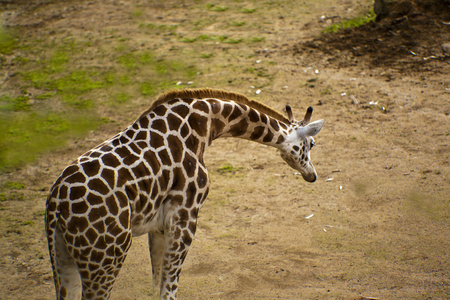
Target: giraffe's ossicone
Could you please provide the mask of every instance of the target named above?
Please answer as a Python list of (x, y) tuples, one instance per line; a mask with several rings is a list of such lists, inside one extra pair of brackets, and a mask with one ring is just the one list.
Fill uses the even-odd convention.
[(295, 122), (290, 107), (286, 107), (288, 118), (268, 107), (239, 94), (207, 89), (193, 89), (169, 92), (159, 97), (136, 121), (123, 131), (82, 155), (64, 170), (51, 188), (46, 205), (46, 230), (56, 290), (56, 299), (109, 299), (114, 284), (132, 242), (132, 237), (147, 234), (149, 244), (154, 287), (161, 299), (175, 299), (182, 265), (195, 234), (198, 212), (207, 196), (209, 187), (208, 173), (203, 160), (204, 152), (214, 139), (221, 137), (237, 137), (251, 140), (278, 148), (283, 159), (293, 168), (299, 171), (305, 180), (312, 182), (317, 178), (309, 153), (314, 143), (313, 137), (321, 130), (324, 120), (310, 122), (312, 108), (308, 109), (304, 120)]

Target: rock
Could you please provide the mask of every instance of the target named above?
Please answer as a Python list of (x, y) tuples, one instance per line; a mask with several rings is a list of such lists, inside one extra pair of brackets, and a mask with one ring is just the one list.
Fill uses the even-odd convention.
[(450, 42), (442, 44), (442, 46), (441, 46), (443, 50), (446, 55), (450, 55)]
[(389, 17), (395, 19), (410, 15), (417, 11), (417, 6), (413, 0), (404, 0), (400, 1), (394, 0), (374, 0), (374, 11), (376, 15), (376, 21), (378, 22), (385, 18)]
[(374, 3), (374, 11), (377, 16), (376, 17), (376, 21), (379, 21), (389, 15), (389, 11), (386, 4), (385, 0), (375, 0)]

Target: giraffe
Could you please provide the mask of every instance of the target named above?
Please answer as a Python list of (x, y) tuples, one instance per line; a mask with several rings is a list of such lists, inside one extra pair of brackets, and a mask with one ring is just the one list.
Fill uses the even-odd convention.
[(50, 190), (46, 203), (46, 230), (57, 299), (109, 299), (114, 283), (132, 242), (132, 237), (147, 234), (152, 268), (153, 284), (156, 296), (162, 299), (176, 299), (180, 272), (196, 230), (198, 213), (208, 194), (210, 182), (203, 158), (204, 152), (214, 139), (221, 137), (237, 137), (276, 147), (287, 164), (300, 172), (306, 181), (314, 182), (318, 176), (311, 162), (309, 153), (314, 144), (314, 137), (322, 128), (324, 120), (310, 122), (313, 107), (309, 107), (302, 122), (294, 120), (291, 107), (286, 105), (287, 117), (261, 103), (236, 93), (210, 89), (185, 89), (172, 91), (159, 96), (137, 120), (121, 132), (80, 156), (63, 171)]

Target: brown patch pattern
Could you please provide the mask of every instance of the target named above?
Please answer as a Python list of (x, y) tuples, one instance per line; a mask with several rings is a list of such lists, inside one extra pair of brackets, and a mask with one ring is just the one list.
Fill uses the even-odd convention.
[[(208, 173), (203, 163), (203, 152), (216, 137), (223, 136), (240, 137), (279, 147), (291, 131), (290, 123), (284, 116), (263, 104), (249, 99), (239, 94), (207, 89), (172, 91), (160, 96), (135, 122), (122, 132), (83, 155), (63, 172), (53, 186), (47, 201), (47, 233), (58, 296), (63, 298), (73, 291), (70, 284), (63, 276), (62, 269), (78, 272), (81, 276), (82, 294), (84, 298), (98, 298), (109, 297), (112, 287), (129, 249), (132, 236), (150, 233), (150, 243), (154, 279), (164, 296), (175, 298), (182, 264), (195, 235), (198, 212), (208, 193), (209, 187)], [(301, 145), (293, 147), (294, 154), (304, 156)], [(161, 240), (169, 246), (165, 252)]]

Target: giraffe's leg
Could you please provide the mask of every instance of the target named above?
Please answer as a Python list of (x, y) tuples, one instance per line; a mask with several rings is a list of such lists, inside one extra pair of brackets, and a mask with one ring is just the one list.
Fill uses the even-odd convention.
[[(173, 216), (169, 226), (166, 227), (165, 232), (165, 249), (162, 263), (161, 278), (161, 299), (176, 299), (177, 294), (179, 277), (182, 265), (186, 257), (189, 248), (194, 238), (196, 227), (196, 219), (187, 217), (187, 218), (182, 217), (184, 213)], [(183, 211), (184, 209), (179, 210)]]
[(82, 284), (82, 299), (110, 299), (113, 286), (125, 259), (129, 248), (132, 242), (132, 235), (130, 230), (122, 231), (113, 238), (111, 233), (115, 232), (114, 227), (109, 233), (99, 236), (98, 241), (104, 245), (105, 249), (97, 249), (94, 247), (89, 247), (85, 250), (78, 251), (78, 259), (76, 260), (80, 273)]
[(56, 295), (57, 299), (80, 299), (81, 297), (82, 289), (80, 277), (78, 269), (74, 259), (69, 253), (67, 249), (66, 244), (58, 227), (55, 230), (53, 247), (51, 248), (52, 254), (52, 265), (54, 272), (54, 277), (56, 289)]
[[(58, 290), (59, 285), (58, 299), (109, 299), (116, 278), (122, 266), (132, 241), (132, 234), (129, 219), (129, 209), (125, 208), (116, 218), (109, 216), (104, 220), (100, 219), (98, 210), (92, 209), (90, 218), (97, 217), (98, 221), (91, 226), (86, 219), (83, 223), (81, 217), (70, 216), (64, 220), (62, 213), (60, 217), (59, 226), (56, 226), (57, 234), (53, 233), (52, 227), (49, 226), (49, 246), (50, 250), (54, 249), (55, 265), (58, 281), (54, 279)], [(55, 240), (55, 247), (50, 243)], [(107, 210), (103, 209), (106, 215)]]
[(163, 233), (156, 231), (148, 234), (148, 239), (152, 269), (153, 285), (155, 297), (159, 297), (161, 277), (161, 269), (165, 246), (165, 237)]

